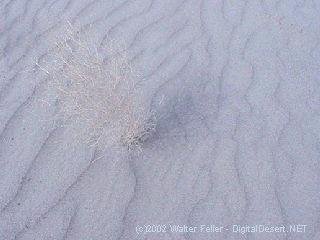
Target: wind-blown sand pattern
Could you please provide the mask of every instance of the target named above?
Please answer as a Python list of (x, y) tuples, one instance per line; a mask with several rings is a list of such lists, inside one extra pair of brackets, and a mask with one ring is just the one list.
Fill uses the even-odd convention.
[[(320, 239), (320, 27), (320, 1), (314, 0), (76, 0), (1, 0), (0, 5), (0, 240), (131, 240), (135, 239), (162, 240), (236, 240), (240, 239), (261, 240), (316, 240)], [(83, 54), (73, 69), (61, 67), (53, 72), (57, 59), (57, 44), (69, 34), (67, 26), (72, 26), (73, 33), (88, 37), (89, 54)], [(95, 64), (86, 61), (88, 55), (107, 68), (107, 72), (123, 74), (129, 68), (129, 81), (119, 81), (120, 85), (115, 91), (97, 91), (97, 95), (90, 97), (96, 86), (101, 87), (101, 74), (92, 75)], [(48, 84), (52, 78), (60, 80), (60, 70), (62, 78), (77, 80), (74, 76), (85, 76), (94, 85), (80, 85), (84, 82), (72, 81), (81, 87), (69, 89), (68, 80), (62, 90), (72, 91), (82, 89), (65, 102)], [(110, 41), (119, 44), (125, 53), (124, 69), (108, 63)], [(238, 226), (259, 226), (287, 226), (286, 231), (256, 233), (235, 231)], [(60, 106), (80, 106), (82, 110), (66, 115), (59, 115)], [(221, 232), (206, 232), (200, 225), (223, 227)], [(114, 104), (104, 104), (104, 94), (112, 96)], [(159, 226), (156, 233), (147, 233), (151, 225)], [(76, 51), (72, 44), (66, 60)], [(177, 225), (182, 227), (181, 233), (173, 231)], [(74, 70), (80, 66), (80, 74), (74, 74)], [(90, 136), (79, 138), (78, 133)], [(291, 230), (298, 225), (298, 231)], [(197, 227), (193, 233), (191, 227)]]

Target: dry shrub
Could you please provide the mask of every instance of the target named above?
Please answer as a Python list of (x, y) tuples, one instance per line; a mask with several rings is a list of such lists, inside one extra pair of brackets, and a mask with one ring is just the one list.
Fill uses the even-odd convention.
[(48, 88), (56, 95), (58, 101), (56, 119), (60, 126), (65, 127), (74, 137), (76, 141), (84, 141), (91, 145), (105, 146), (110, 143), (121, 143), (129, 149), (137, 147), (140, 148), (142, 144), (154, 130), (155, 119), (146, 106), (146, 101), (143, 100), (143, 95), (142, 88), (137, 85), (141, 77), (134, 71), (128, 59), (127, 52), (121, 45), (111, 41), (103, 49), (99, 49), (92, 39), (93, 37), (77, 31), (69, 24), (66, 35), (63, 39), (58, 41), (50, 55), (51, 60), (43, 64), (37, 64), (48, 75), (47, 84)]

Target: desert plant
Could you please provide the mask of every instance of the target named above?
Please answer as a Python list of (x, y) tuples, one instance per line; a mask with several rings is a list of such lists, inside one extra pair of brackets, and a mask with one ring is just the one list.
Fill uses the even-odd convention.
[(109, 41), (105, 48), (98, 50), (98, 44), (94, 43), (92, 35), (89, 36), (76, 30), (71, 24), (69, 24), (64, 38), (58, 41), (50, 54), (50, 61), (43, 64), (36, 64), (48, 75), (47, 84), (48, 88), (56, 95), (58, 103), (58, 108), (56, 116), (56, 122), (65, 127), (75, 136), (75, 140), (79, 141), (84, 141), (88, 144), (102, 146), (112, 142), (118, 142), (123, 144), (129, 149), (139, 147), (154, 130), (155, 126), (155, 122), (143, 99), (142, 87), (138, 87), (139, 76), (134, 70), (128, 59), (127, 53), (126, 49), (117, 44), (113, 41)]

